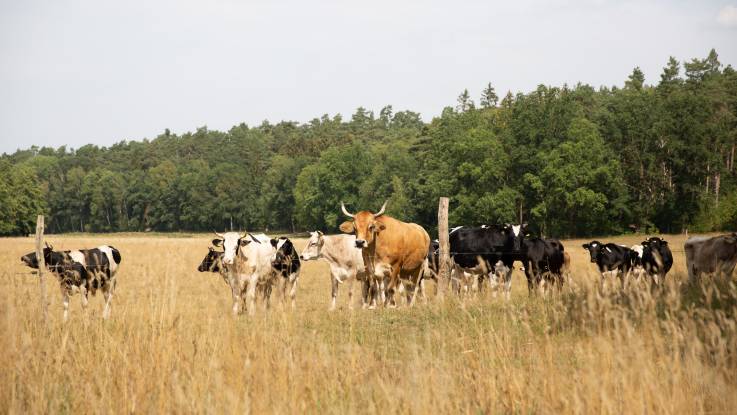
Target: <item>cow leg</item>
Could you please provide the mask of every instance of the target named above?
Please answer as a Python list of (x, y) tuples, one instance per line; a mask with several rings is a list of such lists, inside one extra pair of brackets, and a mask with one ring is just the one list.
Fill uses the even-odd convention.
[(231, 288), (233, 302), (232, 311), (233, 315), (236, 316), (240, 313), (242, 286), (241, 288), (240, 279), (237, 275), (229, 275), (228, 279), (229, 279), (228, 283)]
[(352, 276), (348, 276), (347, 278), (349, 279), (348, 284), (348, 308), (349, 310), (353, 310), (353, 295), (354, 281), (356, 280), (356, 276), (354, 275)]
[(290, 289), (289, 292), (290, 300), (292, 309), (296, 309), (296, 295), (298, 279), (299, 275), (298, 273), (294, 273), (289, 276)]
[(508, 269), (505, 276), (504, 287), (505, 300), (510, 300), (511, 296), (512, 274), (513, 272), (513, 261), (510, 265), (505, 264), (508, 268)]
[(60, 284), (60, 288), (62, 296), (63, 308), (63, 320), (65, 323), (68, 319), (68, 313), (70, 298), (69, 291), (64, 284)]
[(102, 288), (105, 300), (105, 304), (103, 312), (103, 319), (108, 319), (110, 315), (111, 309), (111, 303), (113, 296), (116, 284), (116, 280), (114, 277), (107, 281), (106, 280)]
[(336, 303), (338, 291), (338, 279), (337, 275), (333, 274), (331, 274), (331, 303), (329, 309), (329, 311), (334, 311), (336, 307)]
[(80, 285), (79, 290), (80, 288), (81, 300), (81, 304), (84, 311), (86, 312), (88, 305), (88, 292), (86, 288), (82, 285)]
[(247, 311), (249, 315), (255, 315), (255, 303), (256, 289), (258, 281), (258, 274), (254, 273), (251, 277), (247, 287), (246, 296), (246, 301)]

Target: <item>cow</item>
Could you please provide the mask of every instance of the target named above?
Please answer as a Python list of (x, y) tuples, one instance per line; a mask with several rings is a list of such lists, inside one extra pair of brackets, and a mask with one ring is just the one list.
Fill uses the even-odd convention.
[(364, 307), (368, 306), (368, 280), (361, 249), (356, 249), (356, 237), (352, 235), (325, 235), (320, 231), (310, 232), (310, 237), (306, 246), (301, 252), (300, 259), (306, 261), (324, 259), (328, 262), (330, 268), (331, 282), (331, 302), (328, 310), (335, 310), (339, 286), (344, 283), (348, 282), (348, 308), (353, 309), (353, 281), (358, 280), (364, 283), (362, 302)]
[[(456, 273), (464, 276), (463, 283), (468, 283), (467, 274), (475, 275), (479, 280), (479, 288), (485, 275), (495, 276), (492, 285), (499, 282), (501, 276), (504, 283), (505, 298), (509, 299), (511, 294), (511, 279), (514, 261), (525, 261), (523, 241), (526, 233), (527, 223), (516, 225), (509, 224), (499, 225), (483, 225), (479, 227), (457, 227), (452, 229), (449, 236), (451, 255)], [(500, 261), (503, 266), (504, 274), (497, 270), (497, 265)]]
[(698, 280), (702, 273), (713, 274), (718, 277), (721, 276), (730, 278), (737, 264), (737, 231), (729, 234), (712, 237), (691, 237), (685, 242), (684, 246), (689, 277), (689, 282), (694, 283)]
[[(117, 282), (115, 277), (121, 261), (120, 252), (112, 246), (104, 245), (91, 249), (59, 251), (54, 251), (53, 246), (47, 243), (43, 251), (45, 265), (59, 280), (64, 309), (63, 318), (67, 322), (70, 296), (80, 291), (83, 309), (87, 309), (88, 301), (88, 293), (95, 295), (98, 288), (103, 291), (105, 302), (103, 313), (103, 318), (108, 320), (111, 310), (111, 303)], [(35, 251), (21, 257), (21, 261), (26, 265), (35, 269), (39, 269), (39, 263)]]
[[(349, 212), (341, 201), (341, 211), (353, 220), (343, 222), (339, 227), (342, 232), (356, 235), (355, 246), (361, 250), (371, 283), (381, 297), (385, 297), (390, 304), (394, 304), (393, 296), (401, 281), (406, 281), (414, 285), (414, 295), (411, 296), (410, 304), (411, 306), (421, 285), (428, 252), (430, 244), (430, 238), (427, 232), (420, 225), (403, 222), (384, 214), (387, 202), (383, 204), (379, 212), (375, 213), (365, 210), (354, 214)], [(371, 308), (375, 305), (377, 299), (373, 298)], [(386, 295), (383, 289), (386, 282)]]
[(241, 310), (241, 301), (246, 303), (247, 312), (252, 316), (255, 312), (255, 300), (257, 289), (262, 291), (268, 306), (269, 297), (276, 273), (272, 267), (272, 257), (274, 250), (270, 242), (270, 238), (263, 234), (254, 235), (250, 233), (227, 232), (223, 234), (215, 232), (217, 238), (211, 241), (214, 246), (223, 248), (222, 263), (226, 271), (228, 284), (231, 289), (233, 300), (232, 313), (237, 316)]
[(643, 247), (642, 260), (643, 268), (649, 273), (655, 277), (655, 282), (664, 281), (666, 275), (672, 267), (673, 263), (673, 255), (666, 241), (658, 237), (651, 237), (641, 243)]
[(200, 272), (208, 272), (219, 273), (227, 284), (228, 282), (227, 270), (225, 268), (222, 261), (223, 252), (214, 250), (212, 247), (208, 247), (208, 252), (200, 264), (197, 269)]
[(272, 256), (271, 264), (277, 275), (278, 282), (282, 288), (282, 299), (285, 300), (288, 291), (292, 308), (296, 308), (296, 290), (301, 268), (301, 263), (293, 243), (287, 237), (278, 237), (280, 238), (271, 239), (270, 242), (275, 251)]
[(624, 285), (624, 278), (629, 272), (632, 266), (633, 252), (630, 248), (612, 243), (603, 244), (595, 239), (589, 243), (583, 244), (583, 248), (589, 251), (591, 263), (596, 263), (601, 275), (602, 286), (607, 275), (618, 276), (622, 279)]
[(529, 238), (524, 240), (524, 249), (525, 255), (524, 266), (528, 284), (528, 289), (530, 293), (543, 282), (550, 282), (562, 287), (564, 280), (563, 274), (565, 262), (564, 248), (560, 241), (556, 239)]

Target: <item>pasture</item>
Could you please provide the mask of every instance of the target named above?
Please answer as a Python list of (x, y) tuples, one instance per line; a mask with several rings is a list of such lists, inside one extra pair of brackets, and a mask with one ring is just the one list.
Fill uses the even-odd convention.
[[(195, 271), (213, 237), (206, 235), (175, 237), (112, 234), (95, 236), (46, 236), (57, 249), (92, 247), (105, 243), (118, 247), (123, 257), (110, 321), (102, 321), (102, 296), (91, 297), (87, 313), (82, 312), (79, 295), (73, 296), (69, 322), (63, 325), (58, 282), (47, 272), (49, 319), (46, 325), (40, 317), (38, 280), (18, 259), (33, 248), (33, 238), (0, 238), (0, 412), (5, 413), (357, 413), (732, 413), (737, 407), (737, 291), (734, 282), (706, 282), (697, 287), (687, 287), (682, 236), (665, 236), (674, 251), (675, 262), (664, 287), (656, 290), (634, 285), (625, 290), (612, 287), (603, 293), (596, 289), (599, 275), (578, 240), (563, 241), (572, 258), (572, 282), (561, 293), (529, 297), (523, 273), (515, 271), (511, 301), (491, 297), (487, 292), (461, 303), (451, 294), (441, 303), (434, 298), (435, 286), (428, 282), (428, 304), (418, 301), (414, 308), (361, 310), (359, 285), (354, 285), (355, 310), (347, 311), (347, 284), (340, 286), (337, 311), (329, 312), (330, 284), (326, 262), (305, 261), (299, 283), (296, 312), (282, 306), (277, 292), (268, 313), (260, 307), (255, 316), (232, 317), (230, 292), (220, 275)], [(644, 239), (640, 236), (601, 238), (631, 245)], [(294, 244), (301, 250), (306, 241), (297, 239)]]

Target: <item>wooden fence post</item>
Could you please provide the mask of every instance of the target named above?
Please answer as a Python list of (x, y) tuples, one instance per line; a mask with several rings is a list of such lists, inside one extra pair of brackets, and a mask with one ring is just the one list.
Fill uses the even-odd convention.
[(450, 282), (450, 253), (449, 244), (448, 221), (448, 213), (449, 199), (446, 197), (440, 197), (439, 201), (438, 216), (438, 228), (439, 250), (439, 254), (437, 295), (442, 298)]
[(45, 274), (45, 262), (43, 249), (44, 215), (38, 215), (37, 219), (35, 240), (36, 244), (36, 254), (38, 262), (38, 274), (40, 283), (41, 297), (41, 306), (44, 324), (47, 322), (48, 314), (48, 308), (46, 287)]

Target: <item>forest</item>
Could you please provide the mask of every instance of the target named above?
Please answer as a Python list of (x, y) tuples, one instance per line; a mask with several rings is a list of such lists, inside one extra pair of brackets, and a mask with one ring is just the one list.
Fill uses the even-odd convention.
[(0, 235), (20, 235), (34, 232), (36, 214), (46, 214), (47, 233), (79, 232), (257, 230), (292, 232), (317, 229), (334, 233), (343, 219), (339, 202), (344, 201), (349, 210), (376, 210), (388, 198), (388, 213), (402, 220), (417, 222), (433, 233), (436, 227), (438, 196), (450, 196), (450, 226), (527, 221), (537, 234), (566, 237), (645, 232), (713, 231), (737, 228), (737, 173), (734, 166), (737, 141), (737, 72), (729, 65), (722, 65), (713, 49), (706, 58), (680, 62), (671, 56), (656, 82), (646, 82), (643, 72), (636, 67), (621, 86), (541, 85), (531, 92), (499, 94), (491, 83), (482, 87), (478, 100), (465, 90), (439, 115), (426, 123), (418, 113), (385, 107), (377, 113), (361, 107), (349, 118), (325, 115), (305, 123), (284, 121), (274, 125), (266, 120), (257, 126), (239, 124), (224, 132), (202, 128), (178, 136), (167, 129), (154, 139), (124, 140), (105, 148), (91, 143), (76, 149), (33, 147), (0, 156)]

